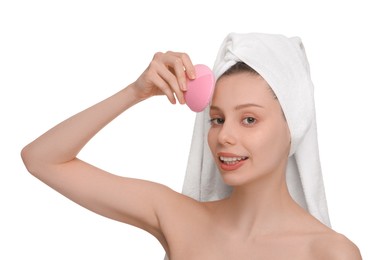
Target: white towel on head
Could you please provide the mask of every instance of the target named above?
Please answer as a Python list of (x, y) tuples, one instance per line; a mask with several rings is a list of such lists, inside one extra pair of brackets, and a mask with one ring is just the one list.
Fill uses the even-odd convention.
[[(238, 61), (242, 61), (258, 72), (269, 84), (277, 96), (285, 115), (292, 137), (291, 148), (286, 173), (287, 185), (292, 197), (298, 203), (324, 224), (330, 226), (324, 187), (319, 158), (315, 112), (313, 86), (310, 76), (309, 66), (301, 40), (297, 37), (289, 38), (282, 35), (251, 33), (244, 34), (232, 33), (226, 37), (221, 46), (214, 65), (214, 73), (217, 80), (224, 72)], [(207, 137), (209, 126), (209, 106), (205, 111), (198, 113), (196, 117), (192, 141), (182, 193), (200, 201), (208, 201), (222, 199), (230, 194), (231, 188), (224, 183), (219, 173), (207, 143)]]

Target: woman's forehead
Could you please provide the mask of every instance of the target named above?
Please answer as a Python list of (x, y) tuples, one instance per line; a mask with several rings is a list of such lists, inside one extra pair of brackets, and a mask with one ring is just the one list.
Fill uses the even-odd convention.
[(232, 104), (237, 102), (252, 103), (265, 102), (267, 98), (268, 100), (274, 99), (272, 92), (267, 83), (261, 76), (250, 73), (239, 73), (235, 74), (221, 77), (217, 82), (213, 98), (211, 103), (220, 102), (228, 102)]

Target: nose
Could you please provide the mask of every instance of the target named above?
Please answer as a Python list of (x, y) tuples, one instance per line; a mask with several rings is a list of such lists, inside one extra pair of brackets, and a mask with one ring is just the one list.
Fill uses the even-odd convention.
[(226, 120), (223, 125), (222, 125), (218, 134), (218, 142), (223, 145), (232, 145), (236, 143), (236, 132), (234, 128), (231, 124), (228, 124), (227, 120)]

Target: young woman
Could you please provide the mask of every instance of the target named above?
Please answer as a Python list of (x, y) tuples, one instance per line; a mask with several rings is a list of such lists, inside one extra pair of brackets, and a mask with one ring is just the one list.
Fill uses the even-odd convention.
[(144, 229), (159, 240), (171, 260), (188, 259), (340, 259), (361, 259), (358, 248), (344, 236), (337, 233), (322, 223), (299, 205), (292, 197), (287, 186), (286, 175), (289, 157), (296, 144), (288, 121), (289, 115), (281, 106), (279, 98), (270, 83), (255, 70), (243, 62), (234, 60), (218, 77), (213, 98), (209, 110), (209, 123), (208, 144), (223, 182), (232, 188), (232, 192), (224, 198), (202, 202), (176, 192), (162, 185), (147, 181), (117, 176), (80, 160), (77, 155), (87, 142), (105, 126), (123, 112), (140, 102), (156, 95), (166, 95), (171, 103), (185, 103), (186, 80), (196, 78), (194, 68), (188, 55), (183, 52), (156, 53), (149, 66), (137, 80), (112, 96), (60, 123), (26, 146), (22, 152), (22, 158), (29, 172), (51, 187), (77, 203), (101, 215)]

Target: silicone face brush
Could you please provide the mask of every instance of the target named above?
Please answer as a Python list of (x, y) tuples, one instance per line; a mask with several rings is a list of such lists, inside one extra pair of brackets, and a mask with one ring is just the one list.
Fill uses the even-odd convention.
[(213, 73), (211, 69), (205, 65), (201, 64), (198, 64), (193, 67), (195, 67), (196, 75), (196, 79), (192, 80), (187, 79), (187, 90), (184, 94), (187, 106), (194, 112), (201, 112), (207, 107), (211, 100), (213, 93), (215, 85), (215, 81)]

